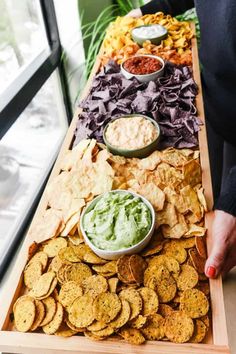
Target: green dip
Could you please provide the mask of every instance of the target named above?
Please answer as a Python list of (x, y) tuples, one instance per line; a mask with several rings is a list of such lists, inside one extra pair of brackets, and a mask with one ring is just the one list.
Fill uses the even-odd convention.
[(97, 203), (93, 206), (91, 210), (86, 213), (83, 218), (83, 226), (86, 233), (91, 242), (99, 249), (114, 251), (128, 248), (137, 244), (145, 237), (151, 228), (152, 218), (150, 210), (146, 204), (139, 198), (127, 192), (110, 192), (101, 197)]

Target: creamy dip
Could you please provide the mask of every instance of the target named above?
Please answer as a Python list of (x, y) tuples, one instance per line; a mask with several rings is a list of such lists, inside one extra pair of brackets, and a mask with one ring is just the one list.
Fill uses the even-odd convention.
[(138, 37), (146, 39), (150, 39), (158, 37), (163, 35), (166, 33), (166, 29), (162, 26), (157, 24), (158, 25), (143, 26), (133, 29), (133, 35), (137, 36)]
[(147, 119), (143, 117), (138, 116), (134, 117), (120, 118), (115, 120), (109, 124), (105, 134), (107, 140), (111, 145), (115, 147), (129, 150), (133, 150), (142, 148), (148, 145), (154, 141), (158, 137), (158, 133), (157, 129), (152, 122)]

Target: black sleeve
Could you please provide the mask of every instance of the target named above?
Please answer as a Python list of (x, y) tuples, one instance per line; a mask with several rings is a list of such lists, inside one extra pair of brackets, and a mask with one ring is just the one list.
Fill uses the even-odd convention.
[(148, 14), (152, 14), (160, 11), (170, 15), (175, 16), (184, 12), (189, 9), (193, 8), (194, 6), (194, 0), (153, 0), (151, 1), (140, 8), (143, 15)]
[(224, 211), (232, 215), (236, 216), (236, 166), (232, 167), (234, 168), (231, 168), (230, 172), (227, 178), (226, 183), (214, 207), (214, 209), (216, 209)]

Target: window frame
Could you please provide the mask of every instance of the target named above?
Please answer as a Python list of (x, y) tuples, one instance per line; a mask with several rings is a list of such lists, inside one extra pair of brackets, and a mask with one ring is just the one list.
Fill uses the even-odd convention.
[[(40, 53), (29, 63), (25, 67), (1, 95), (0, 106), (0, 139), (1, 139), (32, 100), (40, 89), (55, 70), (57, 69), (59, 74), (59, 78), (68, 126), (72, 119), (72, 108), (69, 96), (68, 85), (62, 58), (63, 51), (60, 40), (53, 0), (39, 0), (40, 8), (42, 12), (42, 17), (45, 28), (49, 49), (45, 49)], [(32, 200), (29, 206), (24, 218), (19, 226), (17, 231), (11, 238), (7, 246), (2, 252), (0, 259), (0, 279), (2, 278), (12, 258), (12, 254), (16, 251), (26, 231), (33, 216), (57, 155), (52, 156), (45, 174), (44, 181), (38, 187), (38, 192)]]

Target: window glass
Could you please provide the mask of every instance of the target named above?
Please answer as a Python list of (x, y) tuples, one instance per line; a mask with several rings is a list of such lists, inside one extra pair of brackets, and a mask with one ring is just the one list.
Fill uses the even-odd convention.
[(47, 39), (44, 26), (43, 24), (39, 0), (0, 0), (0, 93), (2, 92), (27, 64), (33, 60), (39, 53), (48, 48)]
[(0, 258), (1, 253), (11, 237), (15, 234), (31, 205), (34, 198), (48, 173), (57, 154), (67, 129), (66, 116), (64, 109), (57, 72), (54, 72), (40, 90), (24, 111), (2, 139), (0, 143), (0, 250)]

